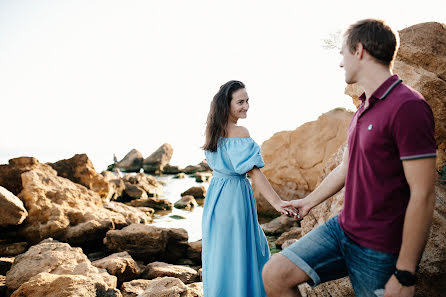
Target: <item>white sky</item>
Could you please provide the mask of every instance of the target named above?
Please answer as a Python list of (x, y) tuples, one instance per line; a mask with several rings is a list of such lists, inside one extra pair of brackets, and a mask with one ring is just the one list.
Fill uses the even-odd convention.
[(231, 79), (242, 80), (247, 86), (251, 106), (247, 120), (239, 122), (249, 129), (252, 137), (260, 144), (278, 131), (291, 130), (335, 107), (353, 108), (351, 100), (343, 94), (345, 86), (343, 72), (338, 66), (340, 57), (336, 50), (324, 50), (322, 40), (360, 19), (368, 17), (382, 18), (397, 30), (428, 20), (446, 23), (446, 1), (280, 1), (196, 1), (192, 0), (158, 1), (40, 1), (0, 0), (0, 78), (1, 126), (0, 163), (6, 163), (11, 157), (34, 156), (44, 163), (72, 157), (76, 153), (87, 153), (99, 172), (112, 162), (113, 152), (120, 158), (135, 147), (146, 157), (166, 141), (174, 146), (172, 164), (183, 166), (200, 162), (204, 157), (199, 147), (203, 144), (205, 123), (210, 101), (220, 85)]

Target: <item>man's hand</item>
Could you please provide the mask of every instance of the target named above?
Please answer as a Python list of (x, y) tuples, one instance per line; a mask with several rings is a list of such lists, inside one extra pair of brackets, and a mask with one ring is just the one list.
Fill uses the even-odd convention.
[(289, 208), (294, 209), (289, 216), (293, 216), (296, 220), (301, 220), (308, 214), (311, 209), (311, 207), (306, 198), (302, 198), (304, 199), (299, 199), (295, 200), (287, 201), (284, 207), (288, 209)]
[(385, 292), (384, 297), (412, 297), (414, 296), (415, 286), (409, 286), (411, 287), (401, 285), (394, 275), (393, 274), (387, 283), (386, 282), (385, 288)]
[(292, 216), (297, 215), (298, 211), (298, 210), (292, 207), (290, 207), (288, 201), (286, 201), (280, 200), (279, 202), (273, 205), (274, 208), (283, 215), (290, 216)]

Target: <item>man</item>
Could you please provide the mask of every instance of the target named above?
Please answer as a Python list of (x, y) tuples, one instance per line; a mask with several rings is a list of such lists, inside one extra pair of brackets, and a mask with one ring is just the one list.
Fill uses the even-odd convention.
[(353, 118), (348, 131), (348, 145), (341, 164), (329, 174), (319, 186), (305, 198), (291, 201), (289, 205), (299, 211), (298, 218), (303, 218), (313, 208), (345, 187), (344, 207), (340, 214), (310, 232), (282, 252), (273, 256), (263, 269), (263, 278), (266, 291), (269, 297), (300, 296), (296, 286), (307, 281), (312, 286), (349, 275), (356, 296), (413, 296), (417, 268), (428, 236), (435, 201), (434, 190), (436, 149), (432, 111), (421, 94), (403, 84), (397, 75), (392, 75), (392, 63), (398, 49), (398, 37), (383, 21), (368, 19), (352, 24), (345, 33), (341, 53), (343, 58), (340, 65), (345, 70), (345, 79), (348, 84), (359, 83), (364, 91), (360, 98), (362, 103)]

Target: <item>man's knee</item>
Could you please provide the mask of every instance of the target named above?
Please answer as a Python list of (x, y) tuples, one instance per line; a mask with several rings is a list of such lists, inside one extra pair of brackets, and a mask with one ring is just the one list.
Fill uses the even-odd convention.
[(307, 275), (303, 271), (287, 258), (280, 254), (274, 254), (271, 258), (265, 265), (262, 272), (263, 281), (266, 289), (271, 288), (282, 288), (284, 287), (289, 288), (297, 286), (297, 285), (306, 281), (309, 279)]

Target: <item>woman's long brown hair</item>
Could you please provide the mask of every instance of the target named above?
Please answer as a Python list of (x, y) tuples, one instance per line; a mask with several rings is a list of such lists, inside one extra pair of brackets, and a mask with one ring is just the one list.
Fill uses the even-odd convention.
[(227, 132), (226, 127), (229, 115), (230, 105), (232, 98), (233, 93), (238, 90), (246, 87), (241, 81), (231, 80), (221, 86), (219, 90), (213, 99), (210, 106), (210, 110), (208, 115), (206, 124), (205, 143), (202, 148), (203, 149), (208, 151), (215, 152), (217, 149), (219, 137), (225, 137)]

